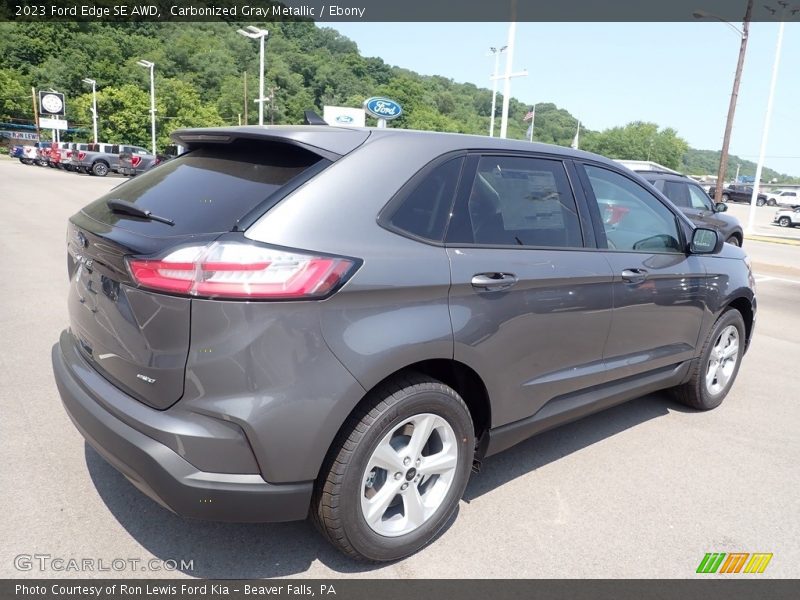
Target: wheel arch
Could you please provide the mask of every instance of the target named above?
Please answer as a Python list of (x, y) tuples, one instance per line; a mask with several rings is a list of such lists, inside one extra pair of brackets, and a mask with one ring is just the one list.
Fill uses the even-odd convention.
[[(351, 419), (351, 417), (367, 399), (372, 391), (380, 387), (390, 380), (408, 373), (420, 373), (440, 381), (453, 389), (462, 397), (470, 412), (474, 427), (476, 441), (485, 443), (489, 437), (484, 435), (491, 428), (491, 405), (489, 395), (483, 379), (469, 366), (459, 361), (452, 359), (435, 358), (423, 360), (409, 364), (392, 372), (368, 389), (358, 402), (354, 406), (340, 425), (336, 433), (331, 440), (326, 454), (329, 456), (336, 443), (341, 437), (342, 430)], [(322, 460), (318, 477), (326, 461)]]

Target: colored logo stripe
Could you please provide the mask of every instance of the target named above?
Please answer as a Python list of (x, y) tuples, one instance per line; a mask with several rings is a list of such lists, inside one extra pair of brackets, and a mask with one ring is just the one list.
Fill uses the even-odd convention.
[(774, 555), (771, 553), (732, 553), (728, 554), (724, 553), (706, 553), (696, 570), (697, 573), (710, 574), (715, 573), (726, 574), (741, 573), (744, 566), (744, 573), (763, 573)]
[(773, 553), (754, 553), (744, 570), (745, 573), (763, 573), (773, 556)]
[(698, 573), (716, 573), (719, 567), (726, 555), (725, 553), (706, 553), (696, 571)]
[(719, 573), (739, 573), (744, 565), (749, 555), (748, 553), (730, 553), (720, 569)]

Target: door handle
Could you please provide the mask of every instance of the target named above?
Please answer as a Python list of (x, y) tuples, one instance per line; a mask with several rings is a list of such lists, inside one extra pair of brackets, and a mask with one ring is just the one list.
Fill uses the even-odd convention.
[(631, 283), (641, 283), (645, 281), (648, 274), (646, 270), (642, 269), (635, 268), (633, 269), (624, 269), (621, 274), (622, 280)]
[(497, 291), (509, 288), (518, 282), (517, 278), (514, 274), (495, 272), (493, 273), (483, 273), (477, 274), (472, 277), (471, 284), (474, 288), (481, 289), (487, 291)]

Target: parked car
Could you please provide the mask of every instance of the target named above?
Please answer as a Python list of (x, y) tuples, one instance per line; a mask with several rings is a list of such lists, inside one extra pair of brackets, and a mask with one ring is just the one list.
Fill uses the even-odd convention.
[(800, 206), (797, 206), (791, 209), (781, 209), (777, 211), (773, 219), (773, 223), (777, 224), (782, 227), (794, 227), (800, 225)]
[(712, 227), (720, 231), (727, 242), (740, 247), (743, 242), (743, 229), (737, 218), (731, 215), (724, 214), (728, 208), (727, 204), (719, 203), (715, 204), (698, 183), (688, 177), (671, 173), (651, 171), (639, 172), (640, 175), (666, 196), (685, 214), (697, 225), (701, 227)]
[[(205, 519), (254, 522), (311, 518), (329, 540), (347, 555), (380, 561), (402, 558), (429, 543), (454, 514), (471, 473), (484, 459), (538, 433), (647, 393), (669, 388), (681, 402), (700, 410), (716, 408), (730, 391), (751, 338), (757, 306), (752, 275), (744, 250), (727, 244), (716, 229), (697, 227), (655, 188), (611, 160), (568, 148), (495, 138), (391, 129), (289, 126), (182, 130), (172, 135), (188, 152), (112, 190), (69, 218), (67, 241), (70, 323), (51, 352), (55, 377), (66, 410), (87, 442), (146, 494), (178, 514)], [(614, 224), (603, 223), (600, 207), (609, 203), (629, 208)]]
[(35, 150), (33, 160), (34, 163), (39, 166), (49, 166), (49, 158), (51, 147), (50, 149), (51, 142), (43, 142), (35, 142), (34, 146)]
[(100, 143), (96, 144), (92, 143), (87, 145), (87, 150), (78, 152), (77, 156), (73, 155), (71, 163), (76, 169), (89, 174), (97, 176), (104, 177), (111, 171), (116, 170), (118, 165), (118, 146), (106, 143)]
[(68, 142), (52, 142), (50, 146), (49, 159), (49, 167), (64, 169), (70, 153), (69, 147), (72, 144)]
[(770, 206), (776, 206), (780, 205), (789, 206), (800, 204), (799, 195), (797, 190), (774, 190), (767, 193), (767, 204)]
[(142, 173), (156, 165), (158, 162), (158, 158), (147, 150), (143, 148), (134, 146), (120, 146), (120, 152), (118, 158), (118, 165), (117, 172), (122, 175), (129, 176), (134, 176)]
[(70, 143), (64, 155), (62, 155), (62, 164), (65, 169), (69, 171), (88, 173), (88, 170), (80, 166), (80, 162), (89, 148), (89, 144), (83, 143)]
[(21, 160), (24, 156), (24, 147), (20, 145), (14, 145), (9, 150), (9, 158), (17, 158)]
[[(750, 203), (752, 197), (753, 187), (744, 185), (732, 185), (723, 188), (721, 198), (723, 202), (739, 202)], [(757, 206), (764, 206), (767, 202), (767, 196), (762, 193), (758, 193), (756, 202)], [(716, 194), (716, 185), (709, 188), (708, 195), (713, 199)]]
[(20, 162), (26, 165), (31, 165), (35, 164), (38, 159), (38, 148), (34, 145), (27, 145), (22, 147), (22, 154), (19, 158)]

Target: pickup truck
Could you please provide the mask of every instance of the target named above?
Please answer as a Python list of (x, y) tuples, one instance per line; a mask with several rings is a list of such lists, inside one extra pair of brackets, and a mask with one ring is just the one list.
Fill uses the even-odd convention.
[(94, 175), (102, 177), (106, 176), (110, 170), (116, 170), (118, 163), (118, 147), (114, 145), (105, 143), (100, 143), (96, 144), (88, 144), (87, 151), (79, 151), (76, 158), (73, 152), (72, 161), (72, 165), (81, 171)]
[(156, 165), (160, 162), (159, 158), (143, 148), (130, 146), (121, 146), (118, 161), (118, 173), (127, 176), (134, 176), (140, 174)]
[[(733, 185), (723, 188), (721, 198), (723, 202), (739, 202), (750, 203), (753, 190), (753, 186), (737, 185)], [(757, 206), (764, 206), (767, 202), (767, 196), (760, 192), (757, 197)], [(709, 190), (708, 194), (711, 198), (715, 198), (716, 187), (712, 186)]]

